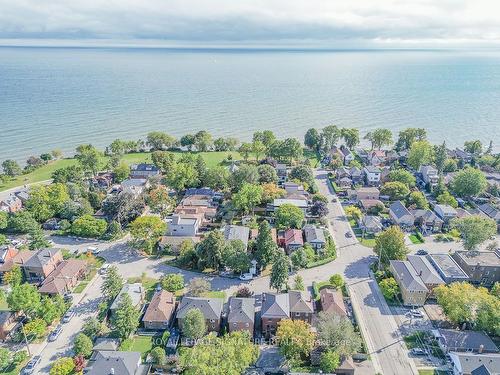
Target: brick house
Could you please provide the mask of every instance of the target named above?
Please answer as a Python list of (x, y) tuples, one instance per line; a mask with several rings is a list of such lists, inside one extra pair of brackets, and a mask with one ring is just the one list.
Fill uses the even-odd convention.
[(228, 332), (241, 331), (248, 331), (251, 336), (253, 336), (254, 329), (255, 311), (255, 298), (242, 298), (232, 297), (229, 302), (228, 323)]

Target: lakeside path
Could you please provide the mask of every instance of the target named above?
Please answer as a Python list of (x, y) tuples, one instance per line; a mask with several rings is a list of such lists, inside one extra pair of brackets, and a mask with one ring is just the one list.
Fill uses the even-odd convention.
[[(310, 286), (313, 281), (325, 281), (333, 274), (338, 273), (343, 274), (351, 294), (352, 303), (367, 344), (367, 348), (375, 370), (385, 375), (418, 374), (415, 366), (401, 337), (397, 323), (374, 280), (370, 278), (369, 265), (376, 257), (371, 249), (359, 244), (355, 237), (346, 238), (345, 233), (351, 230), (340, 203), (331, 202), (333, 195), (327, 180), (327, 171), (316, 170), (315, 175), (320, 193), (328, 197), (328, 207), (330, 212), (328, 216), (329, 229), (336, 242), (339, 257), (330, 263), (310, 269), (302, 270), (297, 273), (303, 277), (305, 285)], [(139, 276), (144, 272), (147, 276), (157, 278), (169, 273), (182, 273), (187, 284), (192, 277), (203, 277), (210, 281), (213, 290), (222, 290), (229, 296), (235, 292), (239, 286), (246, 285), (256, 293), (270, 291), (268, 276), (247, 282), (222, 277), (204, 276), (198, 273), (182, 270), (165, 264), (163, 259), (153, 259), (140, 256), (123, 241), (112, 243), (99, 243), (100, 254), (110, 264), (116, 265), (124, 279)], [(36, 371), (41, 374), (48, 374), (51, 365), (56, 358), (70, 354), (74, 339), (82, 327), (85, 320), (97, 313), (96, 308), (101, 298), (100, 287), (103, 279), (98, 275), (93, 283), (82, 293), (81, 302), (76, 304), (75, 309), (77, 316), (69, 323), (63, 326), (63, 331), (58, 340), (45, 346), (40, 346), (36, 352), (40, 353), (42, 360)], [(69, 238), (55, 238), (56, 246), (81, 249), (94, 244), (76, 242), (72, 244)]]

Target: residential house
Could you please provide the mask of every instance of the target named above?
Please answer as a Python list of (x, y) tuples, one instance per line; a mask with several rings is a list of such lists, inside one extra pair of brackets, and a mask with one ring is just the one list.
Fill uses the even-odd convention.
[(462, 251), (457, 251), (451, 255), (457, 263), (468, 276), (470, 282), (487, 286), (491, 286), (496, 282), (500, 282), (500, 249), (495, 251), (476, 251), (472, 252)]
[(261, 319), (262, 328), (262, 334), (268, 338), (275, 335), (277, 330), (278, 324), (282, 319), (290, 319), (290, 307), (288, 294), (283, 294), (263, 293), (262, 296)]
[(379, 200), (380, 196), (380, 192), (378, 188), (374, 187), (360, 187), (355, 190), (356, 194), (356, 198), (358, 201), (363, 200), (369, 200), (367, 199), (374, 200)]
[(383, 230), (383, 226), (381, 221), (381, 217), (377, 216), (368, 215), (364, 215), (361, 219), (359, 223), (359, 226), (361, 230), (362, 230), (364, 234), (375, 234), (380, 232)]
[(100, 337), (95, 339), (93, 348), (92, 349), (94, 352), (99, 351), (117, 351), (120, 345), (120, 340), (117, 338), (104, 337)]
[(443, 224), (443, 220), (440, 219), (435, 213), (430, 210), (426, 209), (415, 209), (410, 211), (414, 218), (414, 224), (424, 233), (436, 233), (441, 232)]
[(19, 251), (16, 248), (9, 245), (5, 245), (5, 246), (0, 247), (0, 264), (4, 264), (12, 261)]
[(324, 232), (324, 230), (316, 227), (312, 225), (308, 225), (304, 226), (304, 233), (307, 244), (308, 243), (316, 250), (320, 250), (324, 248), (326, 245), (326, 240)]
[(0, 311), (0, 340), (4, 341), (9, 335), (17, 325), (17, 321), (16, 320), (19, 314), (11, 311)]
[(274, 199), (273, 203), (267, 206), (269, 207), (267, 208), (269, 212), (274, 212), (282, 205), (287, 204), (295, 206), (299, 208), (306, 214), (309, 206), (307, 200), (301, 199), (288, 199), (284, 198), (286, 199)]
[(449, 355), (453, 368), (453, 375), (496, 375), (500, 374), (500, 354), (496, 353), (478, 354), (480, 353), (458, 352), (450, 352)]
[(52, 296), (57, 295), (63, 295), (72, 291), (72, 290), (78, 283), (81, 280), (87, 275), (88, 266), (86, 261), (77, 259), (68, 259), (61, 262), (57, 266), (43, 281), (38, 291), (43, 294), (47, 294)]
[(489, 203), (484, 203), (486, 204), (483, 204), (478, 207), (481, 212), (482, 212), (488, 217), (494, 220), (497, 224), (497, 230), (500, 230), (500, 209), (497, 207)]
[(278, 245), (284, 248), (288, 254), (298, 249), (304, 245), (303, 237), (302, 234), (302, 230), (296, 229), (289, 229), (278, 232)]
[(416, 272), (427, 288), (431, 295), (434, 288), (440, 285), (446, 284), (442, 278), (426, 257), (422, 256), (414, 255), (408, 255), (407, 258), (408, 261)]
[(342, 156), (342, 160), (344, 165), (349, 165), (354, 159), (355, 161), (355, 157), (354, 155), (347, 146), (343, 145), (339, 149)]
[(185, 205), (182, 203), (176, 207), (173, 214), (183, 215), (187, 215), (196, 216), (201, 218), (200, 227), (207, 223), (211, 222), (215, 217), (217, 213), (217, 207), (198, 205)]
[(344, 176), (346, 177), (337, 178), (336, 181), (336, 185), (341, 189), (346, 189), (351, 187), (353, 183), (353, 182), (350, 177)]
[(365, 179), (365, 183), (368, 185), (373, 186), (377, 186), (380, 184), (381, 172), (380, 168), (373, 166), (365, 166), (363, 170), (364, 171)]
[(95, 351), (89, 360), (84, 370), (85, 375), (148, 375), (151, 365), (143, 365), (141, 359), (142, 353), (138, 352), (116, 351)]
[(358, 168), (354, 166), (349, 169), (349, 171), (350, 177), (354, 185), (361, 184), (363, 181), (363, 171), (362, 171)]
[(231, 297), (229, 301), (228, 324), (228, 332), (241, 331), (247, 331), (253, 338), (255, 315), (255, 298), (243, 298)]
[(34, 251), (25, 250), (17, 251), (17, 249), (11, 250), (14, 248), (10, 248), (7, 254), (4, 252), (5, 256), (3, 262), (0, 262), (0, 278), (2, 278), (5, 273), (11, 271), (14, 266), (18, 266), (20, 267), (30, 259), (35, 253)]
[(164, 290), (160, 290), (154, 294), (148, 306), (142, 319), (143, 324), (145, 329), (152, 330), (166, 330), (170, 326), (175, 308), (175, 296), (171, 292)]
[(435, 330), (432, 330), (432, 334), (437, 341), (443, 353), (454, 352), (486, 353), (498, 353), (499, 349), (487, 334), (479, 331), (463, 330), (463, 331), (452, 329), (439, 329)]
[(307, 193), (302, 185), (294, 182), (288, 181), (283, 184), (283, 189), (286, 191), (287, 195), (293, 195), (297, 194), (302, 195), (308, 194)]
[(139, 197), (145, 190), (148, 186), (148, 182), (147, 179), (141, 178), (136, 178), (132, 179), (130, 178), (126, 180), (124, 180), (121, 184), (121, 193), (130, 194), (135, 198)]
[(288, 171), (286, 164), (280, 164), (278, 163), (275, 168), (278, 178), (278, 184), (281, 185), (283, 184), (287, 181)]
[(485, 175), (488, 185), (493, 186), (500, 188), (500, 173), (496, 172), (486, 172)]
[(389, 182), (389, 177), (391, 170), (389, 166), (383, 166), (385, 167), (381, 167), (380, 179), (380, 183), (383, 184), (387, 182)]
[(140, 309), (144, 301), (145, 295), (145, 291), (141, 283), (131, 283), (129, 284), (125, 284), (122, 288), (110, 307), (111, 314), (114, 314), (119, 306), (124, 295), (128, 295), (132, 302), (132, 304), (135, 308)]
[(434, 211), (441, 220), (443, 220), (444, 225), (445, 224), (449, 224), (450, 221), (458, 215), (457, 210), (452, 207), (448, 205), (440, 204), (438, 204), (434, 206)]
[(62, 252), (58, 249), (47, 248), (36, 251), (29, 259), (27, 259), (24, 263), (20, 265), (25, 275), (27, 281), (32, 282), (41, 282), (50, 275), (63, 260)]
[(217, 192), (212, 189), (207, 187), (202, 187), (204, 188), (190, 188), (185, 191), (184, 196), (185, 198), (190, 196), (203, 197), (207, 200), (212, 201), (210, 202), (214, 203), (224, 196), (222, 194)]
[(130, 166), (130, 178), (135, 179), (149, 179), (150, 177), (159, 176), (160, 174), (160, 169), (154, 165), (152, 164), (140, 163), (142, 164), (134, 164)]
[(289, 302), (290, 312), (290, 317), (294, 320), (302, 320), (311, 323), (314, 312), (312, 301), (309, 295), (304, 292), (298, 291), (288, 291)]
[(463, 150), (456, 148), (457, 149), (453, 150), (454, 154), (454, 157), (458, 158), (460, 160), (464, 163), (470, 163), (472, 160), (472, 154)]
[(185, 215), (173, 214), (170, 218), (166, 220), (168, 224), (167, 227), (167, 234), (171, 236), (193, 237), (197, 235), (200, 226), (201, 220), (199, 216), (195, 215)]
[(320, 294), (321, 310), (327, 313), (334, 313), (342, 317), (347, 317), (347, 309), (344, 302), (343, 296), (341, 291), (337, 289), (325, 288), (320, 290)]
[(398, 225), (404, 228), (411, 228), (414, 224), (414, 217), (401, 201), (396, 201), (390, 205), (389, 210), (389, 215), (393, 222), (393, 223)]
[(248, 245), (250, 230), (248, 227), (233, 225), (226, 225), (224, 228), (224, 236), (227, 241), (235, 240), (239, 240), (242, 241), (246, 248)]
[(468, 276), (453, 258), (448, 254), (430, 254), (426, 256), (429, 261), (438, 272), (441, 277), (445, 282), (447, 284), (454, 282), (466, 281), (470, 280)]
[(212, 332), (219, 332), (221, 327), (221, 316), (223, 308), (223, 299), (221, 298), (186, 297), (183, 297), (177, 312), (176, 316), (180, 330), (182, 331), (183, 320), (184, 320), (189, 310), (196, 309), (200, 310), (205, 318), (207, 329)]
[(0, 202), (0, 211), (3, 211), (9, 213), (14, 213), (20, 211), (22, 208), (22, 201), (15, 195), (10, 195), (5, 199), (1, 201)]
[(419, 276), (409, 261), (390, 260), (390, 270), (399, 286), (402, 296), (403, 304), (407, 306), (423, 306), (426, 300), (429, 290)]
[(158, 244), (159, 249), (163, 251), (168, 248), (168, 250), (174, 253), (179, 253), (180, 249), (182, 245), (185, 241), (191, 241), (195, 245), (200, 242), (201, 242), (201, 238), (199, 236), (193, 237), (171, 236), (162, 236)]
[(371, 167), (372, 166), (378, 166), (383, 165), (386, 161), (386, 152), (383, 150), (373, 150), (368, 153), (367, 160)]
[(383, 203), (383, 202), (377, 199), (360, 199), (359, 202), (360, 208), (365, 212), (371, 211), (372, 209), (379, 208), (381, 212), (385, 207)]
[(26, 190), (22, 190), (14, 193), (15, 196), (19, 198), (22, 202), (23, 206), (29, 198), (30, 196), (28, 191)]
[(436, 186), (438, 184), (439, 178), (439, 177), (437, 169), (430, 165), (421, 165), (419, 169), (419, 173), (421, 174), (422, 178), (422, 179), (425, 183), (426, 184), (432, 187)]

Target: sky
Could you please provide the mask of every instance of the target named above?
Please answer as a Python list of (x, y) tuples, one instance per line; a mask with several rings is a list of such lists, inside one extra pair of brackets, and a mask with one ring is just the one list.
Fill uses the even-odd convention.
[(212, 45), (286, 45), (335, 47), (362, 46), (447, 46), (451, 45), (500, 46), (500, 0), (249, 0), (29, 0), (0, 0), (0, 44), (71, 44), (75, 42), (100, 44), (113, 43)]

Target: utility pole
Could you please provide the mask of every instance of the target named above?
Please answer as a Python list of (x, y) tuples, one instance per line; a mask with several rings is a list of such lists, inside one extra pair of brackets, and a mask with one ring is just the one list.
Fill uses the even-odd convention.
[(21, 325), (23, 334), (26, 347), (27, 348), (28, 356), (31, 356), (31, 352), (29, 347), (29, 343), (25, 332), (24, 327), (23, 321), (21, 321)]

